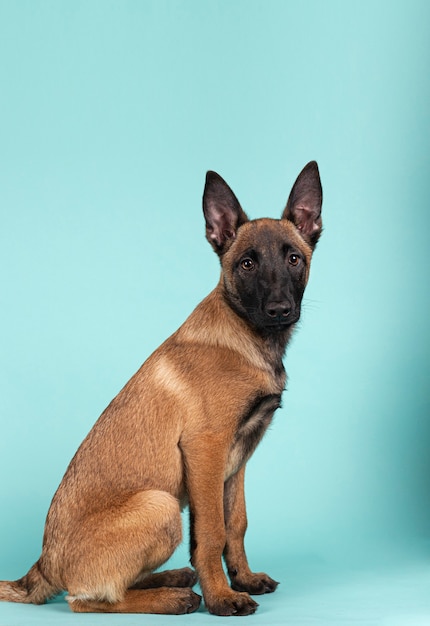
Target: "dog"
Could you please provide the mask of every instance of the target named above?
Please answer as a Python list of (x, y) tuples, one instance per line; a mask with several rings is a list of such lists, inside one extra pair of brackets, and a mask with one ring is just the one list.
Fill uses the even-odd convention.
[[(222, 271), (218, 285), (196, 308), (182, 326), (154, 352), (107, 407), (75, 454), (54, 496), (47, 516), (41, 557), (23, 578), (13, 582), (0, 581), (0, 600), (40, 604), (64, 590), (70, 607), (74, 612), (105, 612), (179, 614), (190, 613), (198, 609), (202, 598), (192, 590), (198, 579), (208, 612), (224, 616), (253, 614), (258, 605), (250, 595), (274, 592), (278, 583), (266, 574), (251, 572), (243, 546), (247, 522), (244, 491), (245, 465), (267, 429), (280, 402), (287, 378), (281, 359), (300, 315), (302, 298), (308, 279), (312, 254), (321, 233), (322, 190), (317, 162), (312, 161), (303, 168), (292, 188), (281, 219), (262, 218), (250, 221), (230, 187), (216, 172), (207, 172), (203, 200), (207, 239), (219, 257)], [(181, 510), (188, 505), (190, 512), (190, 534), (191, 568), (154, 573), (170, 557), (182, 539)], [(230, 583), (223, 569), (224, 558)]]

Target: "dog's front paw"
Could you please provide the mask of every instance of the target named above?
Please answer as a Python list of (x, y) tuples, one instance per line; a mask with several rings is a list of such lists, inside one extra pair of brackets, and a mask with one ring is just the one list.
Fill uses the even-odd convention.
[(224, 616), (231, 616), (235, 615), (242, 616), (253, 614), (257, 610), (258, 604), (247, 593), (235, 592), (232, 591), (227, 595), (210, 600), (205, 598), (205, 603), (209, 612), (215, 615)]
[(251, 574), (244, 575), (236, 574), (231, 576), (231, 585), (232, 589), (242, 592), (247, 592), (253, 595), (259, 595), (267, 593), (271, 593), (275, 591), (279, 583), (264, 573), (249, 573)]

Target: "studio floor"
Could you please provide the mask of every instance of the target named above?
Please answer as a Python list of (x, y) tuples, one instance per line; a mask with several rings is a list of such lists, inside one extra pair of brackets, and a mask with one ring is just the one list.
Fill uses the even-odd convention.
[[(244, 618), (252, 625), (331, 626), (430, 626), (430, 562), (419, 559), (411, 559), (381, 567), (363, 568), (331, 568), (321, 563), (297, 562), (284, 571), (279, 567), (269, 573), (278, 575), (282, 582), (275, 594), (256, 598), (260, 604), (257, 614)], [(56, 625), (69, 624), (91, 626), (105, 625), (114, 626), (143, 626), (182, 625), (213, 625), (225, 623), (225, 618), (209, 615), (202, 606), (196, 614), (184, 616), (72, 614), (63, 596), (45, 605), (40, 606), (0, 603), (0, 626), (29, 626), (33, 624)]]

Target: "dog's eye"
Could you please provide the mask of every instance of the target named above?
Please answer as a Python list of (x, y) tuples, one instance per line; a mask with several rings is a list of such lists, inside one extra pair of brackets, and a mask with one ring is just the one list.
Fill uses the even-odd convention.
[(296, 266), (299, 264), (300, 258), (299, 256), (295, 254), (291, 254), (289, 257), (288, 262), (289, 260), (290, 265)]
[(250, 271), (254, 269), (255, 268), (255, 264), (253, 260), (250, 258), (246, 258), (242, 260), (240, 266), (245, 270)]

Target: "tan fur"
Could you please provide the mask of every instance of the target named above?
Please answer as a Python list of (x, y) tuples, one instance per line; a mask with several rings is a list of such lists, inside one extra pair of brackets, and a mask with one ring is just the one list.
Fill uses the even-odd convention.
[[(38, 603), (61, 590), (67, 590), (72, 611), (182, 613), (197, 609), (200, 599), (189, 588), (196, 582), (190, 569), (156, 576), (150, 574), (168, 559), (182, 539), (180, 508), (190, 504), (192, 516), (192, 562), (197, 571), (206, 604), (210, 611), (222, 615), (253, 612), (257, 605), (246, 592), (261, 593), (274, 590), (276, 583), (265, 574), (252, 574), (244, 551), (243, 540), (247, 524), (243, 484), (246, 463), (269, 423), (285, 384), (285, 375), (280, 361), (282, 354), (274, 357), (272, 345), (226, 304), (224, 290), (234, 290), (232, 269), (237, 258), (264, 232), (266, 237), (281, 232), (300, 250), (307, 262), (307, 279), (312, 249), (290, 221), (263, 219), (244, 223), (223, 256), (221, 280), (215, 289), (193, 312), (188, 319), (144, 364), (108, 406), (77, 451), (53, 499), (47, 518), (41, 558), (25, 577), (16, 583), (0, 582), (0, 600)], [(222, 567), (221, 558), (223, 551), (232, 584), (230, 588)], [(285, 344), (292, 330), (285, 333)]]

